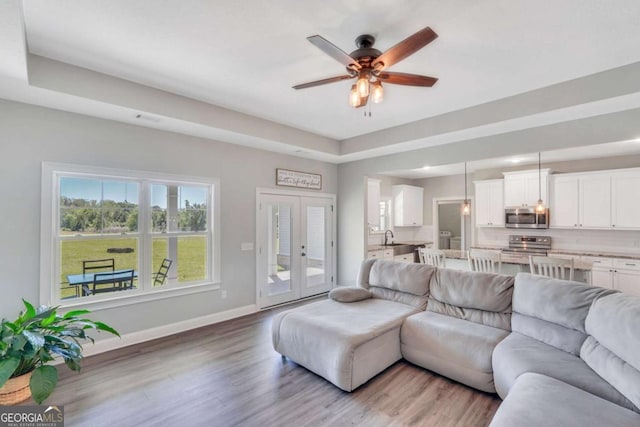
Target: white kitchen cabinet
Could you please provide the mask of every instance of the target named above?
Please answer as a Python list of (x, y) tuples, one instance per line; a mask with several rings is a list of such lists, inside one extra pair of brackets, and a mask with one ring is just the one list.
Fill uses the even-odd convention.
[(579, 178), (576, 176), (566, 176), (559, 175), (551, 177), (550, 218), (550, 227), (565, 228), (569, 228), (578, 227), (579, 221)]
[(612, 213), (611, 224), (612, 228), (621, 229), (636, 229), (640, 228), (640, 171), (636, 170), (630, 171), (614, 172), (611, 177), (611, 193)]
[(504, 180), (498, 179), (496, 180), (475, 181), (475, 214), (476, 226), (481, 227), (504, 227), (504, 200), (503, 196)]
[(380, 230), (380, 199), (381, 181), (376, 179), (367, 179), (368, 188), (367, 197), (367, 217), (369, 229), (373, 231)]
[(609, 173), (594, 172), (581, 174), (566, 174), (553, 176), (551, 180), (550, 228), (593, 228), (600, 229), (611, 228), (611, 177)]
[(394, 226), (423, 226), (423, 198), (424, 188), (407, 185), (392, 185), (394, 213)]
[(632, 295), (640, 296), (640, 260), (613, 258), (583, 256), (581, 259), (593, 262), (591, 274), (591, 285), (618, 290), (624, 293)]
[(613, 289), (618, 290), (624, 293), (632, 295), (640, 296), (640, 260), (624, 259), (613, 259)]
[(397, 255), (393, 258), (395, 262), (396, 261), (397, 261), (409, 263), (413, 263), (414, 261), (414, 254), (412, 253), (409, 254)]
[(611, 178), (609, 174), (597, 174), (587, 174), (580, 177), (579, 206), (580, 206), (579, 217), (579, 227), (588, 228), (607, 228), (611, 227)]
[(504, 207), (536, 206), (539, 198), (541, 198), (545, 204), (548, 204), (548, 185), (549, 169), (542, 169), (539, 174), (538, 169), (534, 170), (511, 172), (504, 172)]
[(591, 278), (590, 285), (611, 289), (613, 289), (613, 258), (596, 257), (588, 256), (583, 256), (579, 259), (592, 263)]
[(388, 259), (390, 259), (389, 260), (394, 258), (393, 249), (383, 249), (385, 250), (380, 250), (368, 251), (367, 256), (367, 258)]

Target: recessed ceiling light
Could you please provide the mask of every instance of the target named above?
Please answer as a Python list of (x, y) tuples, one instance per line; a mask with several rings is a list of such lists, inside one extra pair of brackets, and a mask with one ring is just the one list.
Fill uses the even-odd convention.
[(520, 163), (524, 160), (521, 158), (514, 158), (509, 160), (511, 161), (509, 162), (516, 164)]
[(432, 167), (430, 166), (426, 165), (421, 168), (424, 170), (428, 170)]

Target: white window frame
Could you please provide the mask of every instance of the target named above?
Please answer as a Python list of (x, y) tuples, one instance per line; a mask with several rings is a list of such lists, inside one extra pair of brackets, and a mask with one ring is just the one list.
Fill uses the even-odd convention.
[[(143, 171), (127, 170), (59, 163), (42, 162), (41, 213), (40, 304), (59, 305), (63, 307), (90, 306), (92, 310), (114, 307), (220, 289), (220, 186), (218, 178), (177, 175)], [(58, 249), (59, 205), (60, 196), (58, 183), (61, 176), (73, 176), (96, 179), (134, 181), (139, 183), (139, 210), (138, 231), (126, 236), (139, 238), (138, 253), (138, 267), (139, 275), (138, 288), (131, 291), (108, 293), (64, 300), (60, 299), (60, 254)], [(205, 233), (180, 232), (170, 233), (152, 232), (150, 221), (151, 196), (150, 189), (152, 184), (208, 186), (212, 206), (207, 221), (207, 229)], [(158, 287), (152, 287), (150, 279), (152, 275), (152, 240), (157, 237), (186, 236), (195, 234), (207, 236), (209, 258), (205, 266), (207, 279), (197, 282), (168, 284)]]

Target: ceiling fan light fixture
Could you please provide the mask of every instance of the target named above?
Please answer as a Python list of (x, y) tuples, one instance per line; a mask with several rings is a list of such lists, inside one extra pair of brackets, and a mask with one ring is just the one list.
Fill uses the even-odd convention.
[(360, 99), (361, 99), (356, 88), (356, 84), (352, 85), (351, 90), (349, 96), (349, 104), (353, 107), (358, 107), (360, 103)]
[(372, 84), (373, 88), (373, 102), (376, 103), (380, 103), (383, 101), (384, 97), (384, 90), (380, 81), (378, 80)]
[(307, 40), (326, 54), (346, 67), (346, 74), (295, 85), (292, 89), (299, 90), (352, 79), (356, 79), (356, 83), (352, 88), (349, 98), (350, 105), (357, 108), (366, 106), (370, 97), (373, 103), (382, 103), (384, 91), (381, 84), (382, 79), (387, 84), (423, 87), (432, 87), (438, 80), (437, 78), (409, 73), (393, 72), (385, 70), (418, 51), (437, 38), (438, 36), (431, 28), (427, 26), (383, 52), (373, 47), (375, 40), (374, 36), (367, 34), (360, 35), (356, 40), (357, 49), (349, 54), (319, 35), (308, 36)]
[(370, 83), (369, 79), (371, 74), (366, 70), (362, 70), (356, 83), (356, 85), (359, 96), (363, 98), (368, 96), (370, 91)]

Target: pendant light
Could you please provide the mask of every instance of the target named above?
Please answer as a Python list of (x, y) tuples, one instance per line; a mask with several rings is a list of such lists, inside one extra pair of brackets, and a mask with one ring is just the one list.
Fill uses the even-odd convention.
[(469, 201), (467, 197), (467, 164), (465, 161), (464, 166), (464, 187), (465, 191), (464, 202), (462, 210), (463, 215), (469, 215), (470, 213), (470, 206)]
[(545, 208), (544, 203), (541, 196), (541, 154), (539, 151), (538, 156), (538, 164), (539, 186), (539, 198), (537, 202), (536, 211), (538, 213), (544, 213), (546, 209)]

